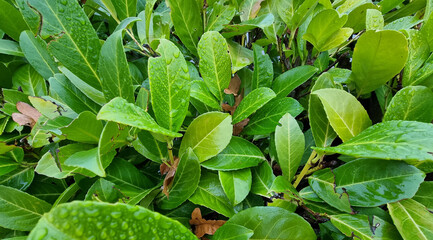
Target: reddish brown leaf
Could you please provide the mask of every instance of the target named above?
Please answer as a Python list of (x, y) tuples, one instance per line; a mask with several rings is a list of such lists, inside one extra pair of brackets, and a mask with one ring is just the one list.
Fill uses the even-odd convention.
[(224, 89), (224, 93), (229, 94), (234, 94), (232, 95), (237, 96), (240, 88), (241, 82), (241, 80), (237, 74), (231, 79), (231, 80), (228, 88)]
[(242, 131), (247, 124), (249, 123), (249, 119), (248, 118), (241, 121), (242, 122), (236, 123), (233, 127), (233, 134), (234, 136), (238, 136)]
[(42, 114), (40, 112), (30, 105), (26, 103), (22, 102), (18, 102), (16, 105), (17, 109), (23, 114), (28, 116), (34, 120), (34, 122), (37, 122), (39, 118)]
[(212, 235), (216, 232), (217, 229), (223, 225), (226, 221), (222, 220), (207, 220), (202, 218), (201, 211), (199, 208), (195, 208), (191, 215), (191, 219), (189, 222), (190, 224), (195, 226), (195, 230), (194, 231), (195, 234), (198, 238), (202, 238), (205, 234)]
[(26, 115), (19, 113), (13, 113), (12, 115), (12, 119), (17, 123), (22, 126), (28, 126), (33, 127), (35, 123), (35, 121), (30, 117)]
[(241, 94), (235, 97), (235, 102), (233, 106), (231, 106), (228, 104), (222, 104), (222, 107), (225, 112), (230, 112), (230, 113), (232, 116), (234, 112), (239, 105), (243, 98), (243, 89), (241, 93)]
[(261, 5), (260, 4), (265, 0), (258, 0), (252, 7), (251, 12), (249, 17), (250, 19), (254, 19), (257, 15), (261, 7)]
[(168, 190), (171, 188), (176, 171), (178, 166), (179, 160), (179, 158), (175, 156), (173, 165), (169, 166), (164, 163), (163, 162), (160, 166), (160, 169), (161, 175), (167, 174), (165, 177), (163, 184), (163, 192), (169, 199), (169, 194)]

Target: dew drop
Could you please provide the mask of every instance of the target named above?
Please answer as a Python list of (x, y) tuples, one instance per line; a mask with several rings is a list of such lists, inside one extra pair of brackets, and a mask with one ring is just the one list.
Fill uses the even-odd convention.
[(67, 230), (71, 227), (70, 226), (69, 222), (65, 222), (63, 225), (63, 229)]
[(138, 220), (141, 220), (145, 218), (146, 217), (146, 213), (143, 211), (138, 211), (134, 213), (134, 218)]
[(143, 225), (143, 232), (146, 233), (150, 230), (150, 226), (148, 224), (144, 224), (146, 225)]
[(78, 236), (82, 236), (84, 232), (84, 229), (82, 225), (78, 225), (80, 226), (76, 227), (75, 232), (76, 235)]
[(96, 227), (99, 229), (102, 229), (104, 225), (104, 223), (103, 222), (100, 222), (96, 223)]
[(95, 217), (99, 215), (99, 213), (98, 209), (85, 208), (85, 210), (86, 214), (90, 216)]
[(72, 210), (71, 213), (72, 216), (76, 216), (78, 214), (77, 210)]
[(60, 2), (62, 3), (60, 4), (67, 5), (67, 0), (61, 0)]
[(174, 53), (174, 57), (177, 58), (180, 56), (180, 51), (178, 51)]
[(111, 216), (116, 219), (120, 218), (122, 215), (122, 213), (120, 212), (111, 212)]
[(64, 8), (60, 7), (59, 9), (58, 7), (58, 11), (61, 13), (63, 13), (65, 11)]
[(110, 225), (111, 228), (117, 228), (118, 227), (118, 223), (116, 222), (111, 222)]
[(47, 235), (48, 231), (46, 228), (40, 228), (36, 230), (35, 235), (35, 239), (40, 240), (41, 240)]
[(186, 73), (190, 72), (189, 71), (188, 67), (186, 66), (182, 66), (182, 70)]
[(106, 239), (108, 236), (106, 232), (107, 231), (102, 231), (100, 235), (101, 239)]
[(119, 235), (120, 239), (124, 240), (122, 239), (126, 239), (127, 236), (125, 234), (121, 234)]
[(128, 225), (127, 222), (123, 222), (121, 226), (122, 230), (124, 230), (128, 229)]
[(67, 209), (62, 208), (59, 213), (59, 216), (62, 218), (64, 218), (68, 217), (69, 214)]

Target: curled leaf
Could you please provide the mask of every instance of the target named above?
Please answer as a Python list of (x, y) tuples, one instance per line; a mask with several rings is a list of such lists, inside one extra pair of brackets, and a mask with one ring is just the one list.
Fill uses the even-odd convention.
[(174, 158), (174, 163), (170, 166), (169, 167), (166, 163), (162, 163), (160, 166), (160, 171), (161, 175), (167, 174), (166, 175), (163, 184), (163, 192), (169, 199), (169, 193), (168, 191), (172, 184), (177, 168), (179, 162), (179, 158), (177, 157)]
[(203, 237), (205, 234), (212, 235), (216, 232), (217, 229), (223, 225), (226, 221), (222, 220), (207, 220), (202, 218), (201, 212), (200, 208), (195, 208), (191, 215), (191, 219), (189, 222), (190, 224), (195, 226), (195, 232), (194, 230), (195, 235), (199, 238)]

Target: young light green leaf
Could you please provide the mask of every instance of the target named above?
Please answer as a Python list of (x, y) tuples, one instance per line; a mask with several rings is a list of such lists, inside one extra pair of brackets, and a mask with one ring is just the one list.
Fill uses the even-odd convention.
[(219, 179), (224, 191), (229, 199), (233, 206), (237, 205), (245, 199), (250, 191), (252, 180), (252, 175), (250, 169), (240, 169), (242, 170), (228, 171), (219, 171)]
[(32, 32), (28, 31), (23, 31), (20, 36), (19, 43), (22, 50), (26, 58), (39, 74), (43, 76), (44, 79), (48, 79), (54, 75), (54, 74), (59, 72), (57, 65), (51, 55), (47, 50), (47, 46), (46, 42), (42, 40), (39, 36), (35, 37)]
[(161, 134), (165, 136), (173, 138), (182, 136), (181, 134), (170, 131), (158, 125), (147, 112), (139, 107), (134, 105), (119, 97), (112, 100), (108, 103), (102, 107), (97, 116), (97, 120), (104, 120), (111, 121), (130, 126), (149, 131), (154, 133)]
[(300, 164), (304, 150), (305, 146), (305, 141), (303, 133), (294, 117), (287, 113), (280, 119), (279, 124), (276, 128), (275, 133), (275, 142), (278, 159), (278, 162), (281, 168), (283, 175), (290, 181), (293, 179)]
[(198, 45), (198, 54), (200, 58), (199, 66), (200, 68), (200, 72), (202, 76), (204, 81), (212, 94), (221, 102), (224, 96), (224, 89), (228, 88), (231, 78), (231, 62), (226, 41), (219, 33), (214, 31), (204, 33)]
[(240, 18), (242, 22), (252, 19), (254, 19), (257, 15), (261, 7), (260, 4), (265, 0), (245, 0), (240, 4), (239, 8), (240, 12)]
[(236, 8), (232, 5), (224, 5), (225, 0), (219, 0), (221, 1), (216, 1), (212, 6), (212, 8), (208, 17), (207, 22), (206, 31), (221, 31), (224, 27), (224, 25), (228, 25), (231, 21), (235, 15), (236, 11)]
[(253, 51), (243, 47), (239, 44), (235, 42), (229, 40), (228, 45), (230, 56), (232, 63), (232, 74), (236, 73), (239, 70), (247, 66), (253, 62)]
[(273, 67), (272, 62), (269, 56), (264, 52), (263, 48), (256, 44), (253, 44), (254, 62), (254, 69), (252, 83), (252, 87), (251, 85), (252, 90), (262, 87), (270, 87), (272, 83), (274, 74), (273, 71)]
[(0, 226), (3, 227), (15, 230), (28, 231), (32, 230), (44, 213), (49, 211), (51, 209), (51, 205), (46, 202), (35, 197), (29, 194), (10, 187), (0, 185)]
[(251, 117), (249, 122), (242, 132), (243, 134), (252, 135), (265, 135), (274, 132), (279, 120), (283, 117), (284, 114), (288, 113), (292, 116), (295, 117), (303, 111), (303, 107), (295, 99), (291, 98), (287, 98), (277, 98), (273, 99), (266, 104), (261, 108)]
[(229, 144), (232, 134), (231, 116), (228, 114), (217, 112), (209, 112), (211, 113), (202, 114), (191, 122), (182, 140), (178, 155), (183, 155), (190, 146), (201, 163), (218, 154)]
[(275, 178), (273, 171), (271, 167), (268, 162), (263, 162), (258, 166), (251, 169), (252, 173), (252, 179), (251, 192), (255, 194), (267, 197), (271, 196), (270, 193), (270, 189)]
[(210, 91), (205, 82), (201, 80), (195, 80), (192, 84), (191, 89), (191, 93), (190, 93), (192, 98), (196, 99), (206, 105), (215, 110), (217, 110), (221, 108), (219, 103), (218, 101)]
[(201, 205), (211, 209), (225, 216), (229, 217), (234, 216), (235, 212), (220, 183), (217, 175), (213, 173), (209, 172), (204, 172), (201, 176), (199, 185), (197, 189), (193, 195), (188, 199), (195, 204)]
[(220, 230), (214, 233), (213, 239), (218, 240), (249, 240), (254, 233), (254, 231), (243, 226), (235, 224), (224, 224), (223, 226), (219, 228)]
[(166, 160), (168, 159), (168, 155), (167, 144), (156, 140), (149, 131), (142, 131), (138, 133), (137, 138), (132, 144), (133, 144), (135, 150), (147, 158), (153, 161), (158, 163), (162, 163), (162, 160)]
[(370, 222), (368, 216), (364, 215), (354, 215), (343, 214), (337, 215), (330, 216), (332, 224), (348, 237), (356, 236), (362, 239), (369, 240), (379, 239), (388, 240), (397, 240), (401, 238), (397, 230), (394, 225), (385, 221), (378, 217), (374, 216), (372, 222)]
[(260, 149), (252, 143), (242, 138), (238, 137), (232, 137), (230, 142), (224, 150), (214, 157), (202, 163), (204, 167), (212, 170), (229, 171), (247, 168), (256, 166), (262, 162), (266, 159)]
[(150, 58), (148, 68), (152, 105), (153, 110), (157, 121), (161, 126), (173, 132), (177, 132), (181, 126), (187, 113), (190, 93), (190, 77), (188, 67), (182, 53), (180, 51), (170, 40), (161, 39), (158, 47), (156, 51), (161, 55), (156, 58)]
[(431, 193), (432, 193), (433, 189), (433, 182), (431, 181), (426, 181), (422, 183), (421, 183), (420, 187), (415, 195), (412, 199), (422, 204), (428, 208), (430, 210), (428, 211), (433, 211), (433, 197)]
[(378, 30), (383, 30), (384, 26), (384, 20), (382, 14), (379, 10), (373, 9), (367, 9), (366, 14), (366, 30), (375, 30), (380, 31)]
[(394, 96), (389, 104), (383, 119), (383, 121), (398, 120), (417, 121), (429, 123), (433, 121), (433, 92), (426, 87), (422, 86), (409, 86), (402, 89)]
[(368, 128), (360, 134), (348, 141), (336, 147), (320, 148), (313, 148), (319, 151), (323, 151), (327, 153), (337, 153), (360, 158), (375, 158), (389, 160), (403, 160), (413, 165), (426, 172), (433, 170), (431, 166), (433, 159), (432, 151), (433, 153), (433, 125), (425, 123), (406, 121), (387, 121), (389, 122), (380, 123)]
[(13, 87), (16, 89), (21, 88), (22, 92), (30, 96), (47, 96), (47, 90), (45, 81), (43, 78), (34, 68), (27, 64), (21, 67), (15, 71), (12, 77)]
[(134, 102), (134, 91), (128, 64), (123, 46), (122, 34), (122, 30), (115, 32), (108, 37), (101, 49), (98, 67), (98, 74), (100, 78), (104, 95), (107, 102), (116, 97), (121, 97), (129, 102)]
[(274, 21), (274, 16), (270, 13), (268, 14), (262, 15), (254, 19), (249, 20), (238, 24), (230, 25), (225, 26), (224, 31), (223, 29), (222, 35), (226, 38), (230, 38), (235, 36), (242, 35), (252, 30), (257, 28), (264, 29), (272, 25)]
[(197, 157), (191, 148), (188, 148), (184, 154), (181, 157), (174, 177), (173, 184), (169, 191), (168, 190), (169, 195), (168, 197), (164, 195), (159, 205), (160, 208), (165, 209), (173, 209), (177, 207), (188, 199), (196, 190), (198, 186), (200, 179), (200, 163)]
[(359, 94), (365, 94), (373, 91), (384, 84), (401, 71), (405, 64), (408, 56), (408, 44), (404, 35), (398, 31), (388, 30), (382, 31), (368, 31), (360, 37), (354, 49), (352, 65), (352, 69), (354, 81)]
[[(67, 68), (85, 82), (97, 90), (101, 90), (101, 81), (96, 70), (97, 68), (98, 58), (101, 46), (97, 34), (86, 15), (80, 6), (77, 1), (49, 0), (30, 0), (27, 2), (42, 14), (43, 23), (41, 37), (57, 36), (56, 40), (51, 41), (48, 47), (49, 51)], [(70, 16), (74, 16), (72, 19)]]
[(90, 112), (86, 111), (79, 114), (79, 115), (72, 123), (65, 127), (60, 129), (65, 136), (66, 134), (66, 138), (73, 141), (85, 143), (96, 144), (99, 142), (99, 138), (101, 134), (103, 127), (102, 121), (98, 121), (95, 114)]
[(120, 192), (116, 189), (115, 188), (115, 184), (102, 178), (99, 178), (89, 189), (85, 197), (85, 200), (93, 200), (94, 195), (99, 200), (103, 202), (105, 202), (114, 203), (118, 201), (121, 196)]
[[(72, 167), (77, 167), (86, 169), (99, 176), (104, 177), (106, 176), (104, 168), (102, 164), (101, 160), (98, 155), (98, 148), (94, 148), (90, 150), (77, 152), (71, 155), (64, 163), (66, 165)], [(111, 156), (113, 158), (115, 154), (115, 152), (113, 152)]]
[(202, 6), (199, 6), (198, 1), (194, 0), (186, 0), (181, 2), (176, 0), (167, 0), (167, 3), (171, 10), (170, 14), (173, 22), (176, 34), (192, 54), (197, 55), (197, 46), (199, 39), (203, 33), (203, 23), (201, 15), (201, 10)]
[(274, 80), (272, 88), (276, 93), (278, 98), (286, 97), (296, 88), (311, 78), (318, 70), (318, 69), (314, 67), (309, 65), (301, 66), (289, 70), (280, 75)]
[(269, 88), (265, 87), (261, 87), (256, 89), (251, 92), (244, 98), (236, 109), (233, 115), (233, 124), (240, 122), (255, 112), (271, 100), (276, 97), (276, 94)]
[(389, 211), (394, 223), (401, 235), (405, 240), (414, 239), (427, 240), (433, 238), (433, 215), (421, 204), (411, 199), (407, 199), (398, 202), (387, 204)]
[[(120, 239), (124, 235), (128, 236), (129, 232), (134, 236), (140, 236), (147, 239), (155, 238), (164, 239), (170, 239), (169, 232), (167, 228), (171, 229), (172, 236), (179, 236), (189, 240), (197, 238), (184, 226), (178, 222), (162, 215), (142, 207), (118, 203), (114, 204), (85, 201), (77, 201), (60, 205), (52, 209), (48, 214), (44, 215), (30, 234), (28, 239), (33, 240), (39, 239), (41, 235), (49, 238), (70, 239), (89, 238), (94, 237), (97, 239), (103, 238), (112, 232), (114, 233), (113, 238)], [(100, 221), (93, 221), (99, 218), (103, 219), (103, 227), (98, 233), (98, 237), (95, 236), (95, 231), (98, 227)], [(73, 219), (79, 219), (72, 228)], [(111, 225), (119, 226), (116, 228), (106, 228)], [(128, 228), (128, 226), (132, 226), (136, 224), (137, 228)], [(76, 212), (81, 212), (85, 215), (77, 215)], [(64, 223), (70, 223), (69, 225)]]
[(3, 16), (1, 21), (0, 24), (0, 29), (13, 39), (17, 41), (19, 40), (19, 37), (22, 31), (27, 30), (29, 29), (20, 12), (14, 6), (9, 3), (9, 1), (4, 0), (0, 0), (0, 15)]
[[(317, 238), (310, 224), (298, 215), (278, 207), (253, 207), (240, 212), (229, 219), (226, 224), (236, 224), (254, 230), (254, 235), (250, 239), (261, 239), (265, 240), (270, 239), (312, 240)], [(220, 234), (219, 231), (228, 231), (224, 226), (218, 229), (216, 234)], [(278, 224), (274, 223), (278, 222)]]
[(20, 48), (19, 44), (16, 42), (10, 40), (4, 39), (0, 39), (0, 53), (3, 54), (21, 57), (24, 57), (24, 55)]
[(335, 89), (321, 89), (313, 92), (312, 94), (318, 96), (322, 103), (328, 119), (334, 130), (343, 141), (344, 142), (349, 140), (357, 135), (365, 129), (369, 127), (372, 123), (366, 111), (359, 101), (352, 95), (343, 90)]
[(412, 82), (418, 80), (419, 77), (423, 75), (424, 69), (423, 65), (428, 59), (430, 55), (430, 49), (426, 38), (424, 33), (413, 29), (411, 30), (407, 30), (409, 43), (409, 48), (408, 59), (406, 63), (402, 81), (403, 86), (413, 85), (417, 85), (417, 83), (412, 84)]

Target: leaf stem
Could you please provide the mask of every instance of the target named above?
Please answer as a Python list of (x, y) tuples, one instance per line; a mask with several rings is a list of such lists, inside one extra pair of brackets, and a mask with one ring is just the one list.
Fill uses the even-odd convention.
[(172, 152), (173, 145), (172, 141), (167, 141), (168, 154), (169, 154), (170, 165), (173, 165), (174, 163), (173, 150)]
[(314, 149), (310, 156), (307, 162), (301, 172), (296, 179), (293, 185), (296, 188), (307, 173), (310, 168), (312, 165), (313, 160), (317, 157), (317, 155), (316, 150), (315, 152)]

